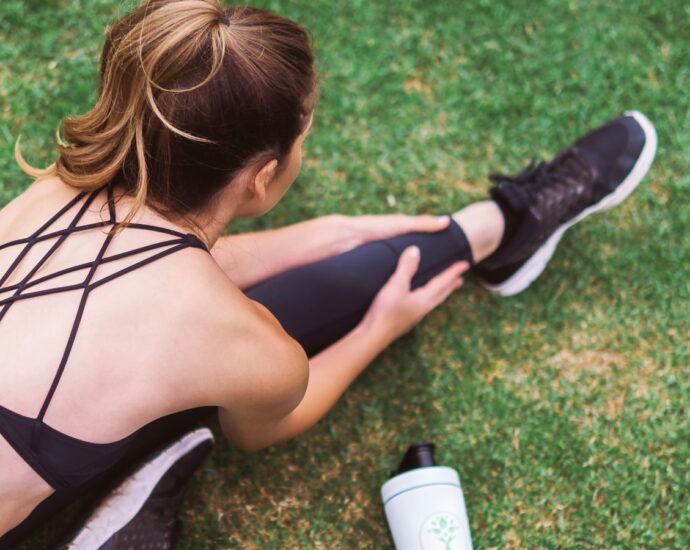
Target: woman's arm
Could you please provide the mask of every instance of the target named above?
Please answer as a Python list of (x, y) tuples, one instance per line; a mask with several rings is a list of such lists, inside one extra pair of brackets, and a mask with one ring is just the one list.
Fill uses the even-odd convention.
[(311, 427), (330, 410), (351, 383), (377, 355), (393, 341), (410, 330), (427, 313), (438, 305), (454, 290), (463, 283), (459, 276), (468, 267), (465, 262), (457, 262), (423, 286), (410, 292), (410, 282), (418, 266), (420, 256), (409, 249), (401, 256), (397, 269), (375, 299), (366, 315), (359, 325), (341, 339), (309, 360), (309, 374), (305, 392), (297, 404), (272, 421), (255, 424), (246, 415), (246, 408), (233, 415), (228, 411), (222, 411), (220, 415), (221, 425), (229, 439), (242, 450), (252, 451), (293, 438)]
[(255, 423), (248, 419), (242, 419), (230, 414), (228, 409), (220, 411), (219, 417), (224, 433), (233, 444), (243, 451), (252, 452), (292, 438), (306, 431), (330, 410), (345, 390), (364, 369), (390, 343), (383, 331), (372, 330), (363, 322), (343, 338), (320, 353), (309, 361), (309, 372), (306, 391), (297, 405), (294, 401), (291, 410), (279, 420), (269, 423), (260, 421)]
[(263, 434), (262, 441), (257, 441), (257, 449), (294, 438), (306, 431), (319, 421), (336, 403), (340, 397), (350, 385), (373, 360), (392, 342), (389, 336), (384, 330), (363, 321), (355, 329), (311, 359), (309, 363), (309, 378), (306, 392), (299, 405), (269, 432)]
[(211, 250), (212, 256), (234, 284), (242, 290), (273, 276), (298, 266), (328, 257), (357, 246), (356, 237), (346, 222), (345, 216), (333, 215), (316, 218), (276, 229), (225, 236), (220, 237)]
[(348, 251), (373, 240), (383, 239), (407, 232), (430, 232), (442, 230), (448, 225), (449, 217), (395, 215), (363, 216), (329, 215), (271, 230), (224, 236), (218, 239), (211, 250), (212, 256), (234, 284), (241, 289), (245, 289), (276, 275), (302, 265), (313, 262)]

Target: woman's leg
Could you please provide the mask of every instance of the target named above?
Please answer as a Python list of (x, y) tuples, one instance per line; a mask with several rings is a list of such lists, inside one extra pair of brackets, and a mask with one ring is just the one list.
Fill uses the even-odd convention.
[(504, 225), (502, 212), (493, 201), (485, 201), (471, 205), (452, 215), (448, 229), (434, 233), (411, 233), (384, 240), (371, 242), (353, 250), (291, 270), (269, 279), (247, 290), (248, 297), (263, 304), (275, 315), (289, 334), (303, 345), (309, 357), (314, 355), (343, 336), (359, 323), (375, 296), (394, 271), (400, 254), (409, 246), (418, 246), (422, 255), (419, 268), (412, 282), (412, 288), (419, 287), (459, 259), (472, 263), (480, 261), (495, 250), (502, 238)]

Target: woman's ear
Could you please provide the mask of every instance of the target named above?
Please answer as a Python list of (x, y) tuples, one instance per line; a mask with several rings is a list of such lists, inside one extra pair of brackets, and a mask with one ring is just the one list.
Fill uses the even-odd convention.
[(277, 159), (272, 159), (263, 166), (255, 176), (251, 185), (251, 191), (255, 198), (261, 202), (265, 200), (268, 186), (273, 180), (276, 174), (277, 165), (278, 165)]

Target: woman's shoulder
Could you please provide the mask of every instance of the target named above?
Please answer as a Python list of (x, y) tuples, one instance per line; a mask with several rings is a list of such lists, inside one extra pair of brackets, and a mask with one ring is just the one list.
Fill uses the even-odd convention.
[(294, 350), (303, 353), (301, 346), (285, 331), (280, 323), (270, 311), (261, 304), (250, 299), (236, 286), (229, 279), (219, 266), (212, 259), (207, 264), (194, 266), (195, 273), (205, 284), (198, 285), (194, 292), (196, 296), (187, 304), (190, 319), (195, 318), (205, 326), (206, 334), (218, 341), (219, 347), (232, 348), (232, 352), (221, 360), (226, 366), (230, 357), (237, 358), (239, 353), (251, 355), (251, 359), (248, 363), (256, 365), (261, 357), (268, 356), (273, 358), (273, 365), (281, 362), (281, 354), (288, 353), (288, 358), (294, 358)]
[[(42, 178), (34, 181), (5, 205), (0, 205), (0, 236), (5, 228), (20, 226), (23, 230), (25, 225), (30, 229), (34, 216), (39, 221), (42, 215), (50, 216), (55, 190), (59, 191), (56, 199), (66, 202), (77, 193), (62, 187), (60, 180), (53, 178)], [(27, 219), (26, 212), (32, 212), (31, 219)]]
[(170, 344), (170, 355), (181, 370), (179, 378), (188, 396), (198, 399), (193, 405), (216, 405), (224, 407), (231, 403), (239, 404), (246, 400), (262, 400), (269, 404), (302, 383), (308, 363), (302, 347), (286, 333), (275, 317), (263, 306), (249, 299), (227, 276), (209, 254), (206, 261), (192, 261), (191, 254), (187, 259), (179, 262), (173, 280), (166, 283), (165, 295), (178, 297), (177, 304), (165, 306), (174, 310), (171, 316), (160, 311), (160, 321), (164, 323), (169, 316), (176, 320), (167, 327), (165, 338)]

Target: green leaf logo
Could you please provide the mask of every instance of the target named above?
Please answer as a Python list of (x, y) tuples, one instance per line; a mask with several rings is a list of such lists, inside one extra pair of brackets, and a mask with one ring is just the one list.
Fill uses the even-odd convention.
[(450, 512), (440, 512), (432, 515), (425, 520), (420, 530), (420, 541), (422, 549), (427, 550), (462, 550), (462, 521), (454, 514)]

